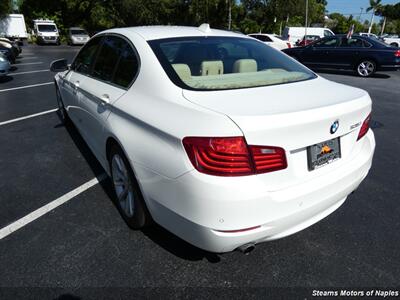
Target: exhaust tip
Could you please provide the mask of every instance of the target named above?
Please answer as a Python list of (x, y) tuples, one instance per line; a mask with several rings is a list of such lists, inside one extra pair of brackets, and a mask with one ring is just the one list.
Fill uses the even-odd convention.
[(237, 248), (237, 250), (246, 255), (247, 255), (255, 249), (255, 244), (253, 243), (248, 243), (246, 244), (245, 244)]

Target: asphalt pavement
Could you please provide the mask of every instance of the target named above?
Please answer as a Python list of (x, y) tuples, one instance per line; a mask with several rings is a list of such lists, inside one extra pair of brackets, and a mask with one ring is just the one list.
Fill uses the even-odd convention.
[[(26, 46), (9, 76), (0, 82), (0, 230), (57, 199), (70, 198), (67, 202), (0, 239), (0, 297), (11, 298), (15, 295), (26, 296), (33, 291), (42, 299), (85, 299), (88, 293), (100, 293), (105, 299), (119, 294), (128, 295), (145, 293), (149, 298), (165, 296), (187, 298), (189, 294), (200, 298), (229, 297), (238, 298), (245, 294), (258, 296), (291, 292), (292, 296), (300, 295), (299, 287), (306, 288), (301, 295), (311, 297), (313, 289), (364, 288), (374, 287), (382, 289), (399, 288), (400, 268), (400, 134), (400, 72), (379, 73), (372, 78), (360, 78), (349, 72), (318, 72), (325, 78), (368, 90), (373, 100), (373, 125), (377, 143), (373, 166), (368, 176), (356, 192), (352, 194), (340, 209), (311, 227), (287, 238), (257, 245), (256, 249), (248, 256), (235, 252), (220, 254), (209, 253), (190, 245), (158, 226), (140, 231), (130, 230), (120, 216), (110, 197), (110, 183), (108, 179), (102, 180), (104, 172), (76, 130), (71, 126), (66, 127), (61, 124), (55, 111), (57, 107), (52, 73), (48, 71), (50, 61), (61, 58), (73, 59), (80, 47), (56, 46), (31, 46)], [(101, 182), (74, 196), (68, 193), (92, 180)], [(43, 111), (42, 115), (24, 118)]]

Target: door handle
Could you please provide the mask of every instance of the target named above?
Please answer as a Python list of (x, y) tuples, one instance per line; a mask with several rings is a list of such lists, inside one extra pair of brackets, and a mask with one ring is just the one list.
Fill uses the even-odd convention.
[(75, 81), (73, 87), (75, 88), (73, 89), (78, 89), (80, 84), (80, 81)]
[(110, 102), (110, 98), (108, 94), (103, 94), (100, 98), (101, 104), (104, 105), (109, 104)]

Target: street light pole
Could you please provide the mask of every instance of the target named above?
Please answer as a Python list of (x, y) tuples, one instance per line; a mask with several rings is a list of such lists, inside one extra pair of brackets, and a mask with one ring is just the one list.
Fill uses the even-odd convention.
[(308, 19), (308, 0), (306, 0), (306, 7), (305, 22), (305, 36), (307, 35)]

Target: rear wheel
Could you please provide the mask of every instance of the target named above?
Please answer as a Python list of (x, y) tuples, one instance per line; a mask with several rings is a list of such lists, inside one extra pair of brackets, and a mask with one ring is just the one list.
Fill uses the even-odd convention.
[(357, 65), (356, 70), (359, 76), (364, 77), (368, 77), (374, 74), (376, 70), (376, 65), (374, 61), (370, 60), (363, 60)]
[(394, 43), (389, 44), (393, 47), (399, 47), (399, 44), (394, 42)]
[(117, 206), (123, 218), (130, 228), (139, 229), (151, 223), (151, 218), (148, 212), (141, 192), (139, 186), (128, 161), (126, 157), (120, 148), (114, 145), (110, 151), (109, 160), (111, 175)]

